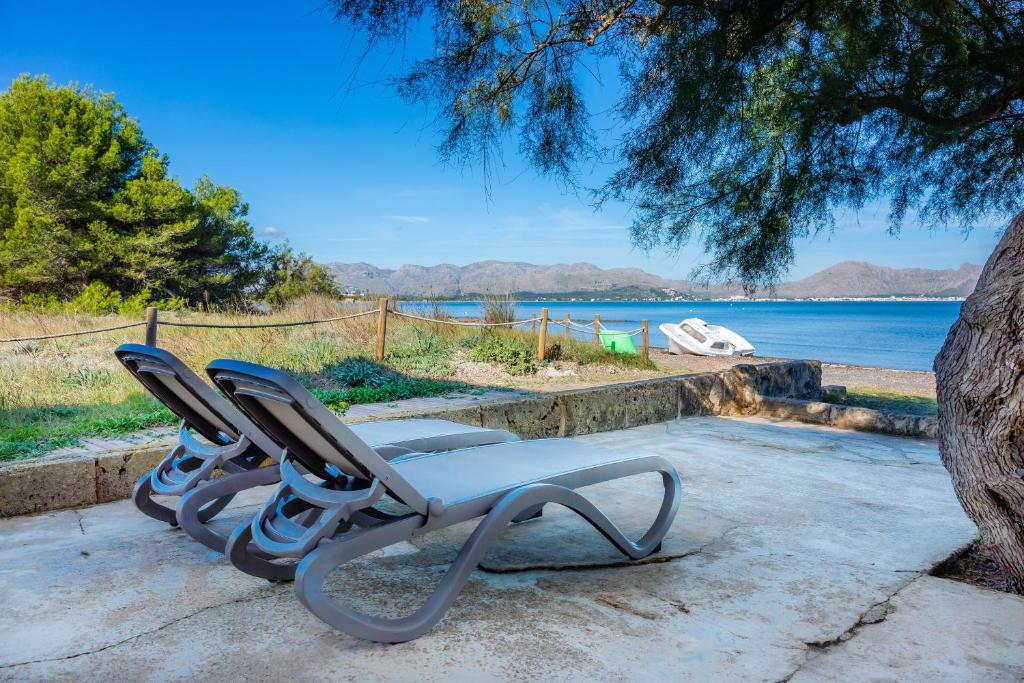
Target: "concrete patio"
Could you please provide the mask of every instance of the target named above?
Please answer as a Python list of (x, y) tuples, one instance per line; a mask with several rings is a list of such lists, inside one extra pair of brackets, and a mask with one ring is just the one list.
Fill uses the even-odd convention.
[[(299, 604), (290, 588), (245, 576), (185, 535), (138, 514), (127, 500), (76, 510), (0, 520), (0, 680), (441, 680), (695, 680), (836, 681), (1020, 680), (1024, 675), (1024, 599), (928, 576), (929, 568), (971, 540), (976, 530), (958, 506), (933, 442), (748, 418), (701, 417), (578, 437), (621, 450), (664, 455), (676, 464), (683, 479), (684, 499), (662, 553), (639, 563), (627, 563), (596, 533), (564, 509), (547, 509), (542, 519), (513, 527), (476, 573), (444, 621), (430, 634), (410, 643), (388, 646), (355, 640), (322, 624)], [(358, 561), (335, 574), (337, 596), (391, 614), (407, 612), (428, 593), (473, 526), (463, 525)], [(627, 499), (612, 504), (604, 486), (591, 488), (592, 498), (629, 531), (642, 530), (657, 508), (660, 483), (654, 477), (638, 478)], [(223, 524), (239, 519), (266, 496), (265, 490), (241, 500)]]

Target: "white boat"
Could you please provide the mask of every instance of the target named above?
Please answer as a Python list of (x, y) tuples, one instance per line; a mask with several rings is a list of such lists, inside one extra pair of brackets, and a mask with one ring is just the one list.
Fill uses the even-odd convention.
[(697, 355), (739, 355), (743, 356), (752, 355), (755, 349), (746, 339), (726, 327), (707, 324), (704, 320), (697, 318), (689, 318), (678, 324), (666, 323), (658, 327), (667, 338), (670, 352), (676, 354), (690, 353)]

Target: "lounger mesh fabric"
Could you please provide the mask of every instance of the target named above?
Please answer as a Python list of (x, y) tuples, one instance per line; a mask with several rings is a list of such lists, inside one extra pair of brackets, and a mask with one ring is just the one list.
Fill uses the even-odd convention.
[[(212, 549), (224, 552), (229, 537), (208, 524), (240, 491), (281, 481), (277, 463), (284, 446), (268, 436), (233, 405), (222, 397), (169, 351), (144, 345), (126, 344), (116, 350), (115, 355), (149, 392), (181, 418), (177, 443), (156, 468), (138, 481), (133, 494), (134, 503), (145, 514), (173, 525), (179, 525), (194, 538)], [(435, 419), (418, 419), (364, 423), (353, 428), (377, 455), (386, 459), (415, 452), (444, 450), (517, 440), (515, 435), (503, 430), (486, 429)], [(171, 508), (152, 499), (154, 494), (179, 497), (177, 507)], [(320, 473), (326, 476), (340, 474), (334, 465)], [(210, 443), (203, 443), (192, 436), (193, 430)], [(290, 578), (281, 574), (282, 570), (275, 568), (275, 578)], [(261, 556), (253, 556), (252, 562), (265, 562)]]
[[(323, 621), (354, 636), (382, 642), (401, 642), (421, 636), (441, 620), (482, 556), (508, 524), (539, 516), (544, 504), (555, 503), (577, 512), (626, 555), (637, 560), (657, 551), (677, 512), (681, 482), (670, 462), (658, 456), (627, 455), (572, 439), (549, 439), (472, 447), (437, 456), (411, 454), (387, 462), (287, 374), (254, 364), (222, 360), (208, 366), (210, 377), (241, 410), (287, 449), (281, 463), (282, 485), (251, 523), (235, 529), (226, 551), (237, 565), (236, 550), (254, 547), (270, 556), (299, 558), (295, 589), (301, 602)], [(328, 574), (349, 560), (414, 537), (482, 516), (479, 524), (426, 603), (409, 616), (393, 619), (369, 616), (336, 601), (323, 587)], [(665, 492), (655, 521), (637, 542), (631, 541), (576, 488), (645, 473), (659, 473)], [(404, 504), (406, 512), (385, 512), (379, 504), (392, 500)], [(300, 472), (324, 473), (319, 482), (312, 482)], [(296, 524), (295, 519), (316, 517), (315, 523)]]

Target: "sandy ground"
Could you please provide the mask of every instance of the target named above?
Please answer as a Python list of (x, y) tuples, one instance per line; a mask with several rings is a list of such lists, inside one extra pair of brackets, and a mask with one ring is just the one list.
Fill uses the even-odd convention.
[[(652, 349), (651, 356), (659, 371), (651, 371), (595, 365), (582, 366), (567, 362), (556, 362), (528, 377), (514, 377), (491, 365), (479, 363), (460, 363), (456, 379), (474, 384), (503, 385), (543, 392), (580, 388), (608, 383), (652, 378), (665, 375), (715, 371), (723, 370), (741, 363), (763, 363), (784, 360), (770, 357), (710, 357), (673, 355), (664, 350)], [(822, 383), (843, 385), (850, 389), (870, 390), (925, 397), (935, 397), (934, 373), (834, 364), (823, 364)]]

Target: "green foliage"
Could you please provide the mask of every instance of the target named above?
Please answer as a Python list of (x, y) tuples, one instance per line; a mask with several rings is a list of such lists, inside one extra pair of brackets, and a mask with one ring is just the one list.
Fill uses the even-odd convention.
[(167, 302), (164, 308), (180, 307), (181, 302), (228, 301), (257, 295), (279, 304), (302, 293), (335, 291), (328, 275), (305, 256), (296, 256), (286, 245), (273, 249), (257, 240), (246, 218), (248, 208), (235, 190), (202, 177), (190, 191), (169, 174), (169, 161), (144, 137), (142, 129), (110, 95), (74, 85), (55, 86), (45, 77), (20, 76), (9, 89), (0, 94), (0, 297), (49, 310), (57, 303), (74, 300), (72, 309), (90, 312), (137, 311), (152, 299)]
[(90, 283), (71, 303), (73, 308), (92, 315), (97, 315), (115, 312), (123, 301), (120, 293), (112, 291), (108, 286), (98, 281)]
[(338, 412), (344, 412), (350, 405), (367, 403), (390, 402), (412, 398), (441, 395), (463, 389), (465, 385), (449, 381), (425, 378), (403, 377), (378, 386), (357, 386), (346, 389), (312, 389), (311, 392), (328, 407)]
[[(488, 156), (506, 134), (518, 134), (522, 147), (539, 169), (573, 181), (578, 162), (608, 155), (619, 167), (599, 195), (628, 201), (640, 208), (631, 231), (638, 246), (675, 248), (699, 239), (711, 257), (702, 274), (735, 277), (749, 284), (776, 282), (791, 263), (796, 239), (832, 228), (836, 208), (859, 209), (874, 199), (889, 199), (892, 231), (897, 231), (910, 210), (929, 226), (972, 223), (995, 214), (1011, 215), (1024, 208), (1024, 88), (1024, 12), (1016, 2), (906, 0), (808, 3), (791, 0), (721, 3), (702, 1), (597, 3), (573, 0), (552, 7), (534, 0), (518, 3), (488, 0), (449, 3), (331, 0), (335, 15), (365, 30), (372, 42), (403, 39), (419, 20), (434, 24), (435, 49), (398, 76), (399, 91), (413, 101), (436, 103), (448, 125), (440, 150), (446, 156), (490, 165)], [(618, 67), (624, 86), (615, 119), (621, 136), (596, 135), (579, 80)]]
[(347, 358), (329, 370), (329, 377), (341, 385), (349, 387), (362, 387), (379, 388), (399, 380), (403, 377), (400, 373), (368, 359), (364, 358)]
[(271, 253), (268, 268), (260, 298), (270, 305), (279, 307), (303, 296), (312, 294), (339, 297), (340, 289), (332, 276), (322, 267), (305, 254), (295, 254), (289, 246), (283, 245)]
[(517, 376), (531, 374), (536, 371), (537, 361), (534, 348), (521, 336), (514, 334), (491, 333), (481, 336), (478, 344), (471, 350), (470, 355), (471, 360), (479, 362), (492, 362), (501, 365), (509, 374)]
[(387, 349), (386, 360), (389, 364), (401, 370), (418, 374), (438, 376), (449, 376), (454, 373), (453, 352), (453, 345), (451, 341), (434, 330), (427, 328), (423, 329), (414, 327), (405, 335), (392, 341), (389, 337)]

